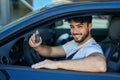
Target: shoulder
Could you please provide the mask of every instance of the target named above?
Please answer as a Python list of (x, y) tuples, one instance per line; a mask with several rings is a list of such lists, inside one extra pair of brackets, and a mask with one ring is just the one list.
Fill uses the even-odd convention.
[(68, 47), (73, 46), (71, 47), (77, 46), (76, 42), (73, 40), (72, 40), (68, 42), (61, 46), (66, 47)]
[(88, 40), (83, 46), (85, 48), (91, 49), (89, 48), (94, 49), (102, 49), (100, 45), (92, 38)]
[(82, 49), (86, 56), (91, 55), (89, 54), (96, 53), (103, 54), (103, 51), (99, 44), (92, 38), (86, 43), (85, 44)]
[(69, 51), (72, 51), (70, 50), (74, 48), (77, 47), (77, 45), (75, 41), (73, 40), (72, 40), (68, 42), (63, 45), (62, 46), (66, 53), (69, 53)]

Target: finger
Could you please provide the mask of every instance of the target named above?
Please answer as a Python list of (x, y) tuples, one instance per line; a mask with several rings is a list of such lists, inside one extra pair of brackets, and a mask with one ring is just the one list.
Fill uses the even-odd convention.
[(33, 42), (34, 44), (34, 34), (30, 37), (29, 42)]
[(41, 65), (37, 66), (33, 65), (31, 67), (35, 69), (41, 68), (45, 68)]
[(31, 36), (31, 40), (35, 45), (35, 33), (33, 33), (33, 35)]
[(31, 47), (35, 47), (36, 46), (35, 39), (35, 33), (33, 33), (29, 40), (29, 44)]
[(41, 68), (45, 67), (45, 64), (48, 63), (46, 62), (50, 60), (46, 59), (45, 60), (32, 65), (31, 67), (34, 68)]
[(30, 37), (28, 42), (31, 47), (33, 45), (32, 40), (32, 36)]
[(31, 39), (29, 41), (29, 45), (32, 47), (34, 47), (35, 44), (33, 43)]
[(38, 62), (40, 63), (33, 64), (31, 67), (36, 69), (39, 68), (43, 68), (44, 62)]
[(41, 45), (42, 41), (42, 38), (40, 36), (40, 40), (39, 42)]

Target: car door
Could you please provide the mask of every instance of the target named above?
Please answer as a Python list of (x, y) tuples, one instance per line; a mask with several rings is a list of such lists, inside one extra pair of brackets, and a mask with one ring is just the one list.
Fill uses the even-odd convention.
[(74, 71), (60, 70), (61, 69), (56, 70), (42, 69), (33, 69), (29, 67), (21, 66), (3, 66), (3, 64), (0, 68), (0, 70), (3, 72), (0, 72), (0, 79), (3, 80), (24, 80), (28, 79), (29, 80), (62, 80), (60, 79), (65, 80), (80, 80), (78, 79), (86, 80), (90, 80), (88, 79), (95, 80), (107, 80), (105, 79), (114, 80), (119, 80), (120, 78), (119, 74), (113, 73), (99, 73), (83, 72), (78, 72)]
[[(42, 12), (34, 14), (35, 15), (25, 17), (20, 19), (15, 22), (8, 25), (4, 27), (6, 29), (1, 30), (0, 33), (0, 58), (4, 63), (1, 63), (0, 66), (0, 70), (5, 72), (1, 72), (0, 75), (0, 79), (4, 80), (4, 74), (5, 74), (5, 77), (7, 72), (7, 78), (5, 78), (5, 79), (10, 80), (22, 80), (26, 79), (31, 80), (71, 80), (77, 80), (81, 79), (86, 80), (107, 80), (105, 79), (112, 80), (119, 80), (120, 78), (119, 73), (110, 73), (106, 72), (104, 73), (94, 72), (96, 73), (88, 72), (81, 72), (64, 70), (58, 69), (59, 70), (40, 69), (32, 69), (30, 65), (27, 65), (26, 67), (27, 62), (23, 61), (21, 61), (25, 64), (17, 64), (13, 62), (16, 60), (13, 60), (10, 58), (10, 54), (9, 52), (13, 50), (12, 47), (16, 42), (20, 40), (24, 40), (24, 39), (28, 41), (31, 34), (37, 30), (39, 29), (39, 30), (44, 33), (41, 33), (44, 38), (44, 44), (54, 45), (47, 42), (51, 41), (56, 43), (60, 36), (61, 39), (62, 34), (64, 39), (64, 33), (65, 35), (65, 39), (66, 37), (67, 39), (66, 34), (70, 33), (69, 30), (70, 29), (59, 29), (59, 28), (56, 22), (67, 18), (76, 16), (93, 15), (93, 16), (96, 15), (118, 15), (120, 12), (120, 2), (115, 2), (113, 3), (107, 4), (109, 3), (98, 3), (86, 4), (82, 5), (78, 4), (69, 5), (52, 8)], [(98, 32), (96, 29), (97, 33), (97, 34), (93, 32), (93, 36), (98, 37), (98, 41), (100, 39), (104, 39), (105, 36), (106, 38), (106, 31), (101, 32), (103, 31)], [(20, 57), (19, 61), (20, 61), (24, 58), (20, 56)], [(22, 51), (22, 49), (21, 49), (17, 52), (15, 52), (17, 55), (20, 50)], [(54, 37), (55, 41), (51, 39), (51, 37)], [(15, 44), (15, 49), (19, 49), (18, 48)], [(50, 27), (51, 24), (54, 24), (53, 27)], [(9, 62), (6, 63), (7, 59), (9, 59)], [(12, 59), (16, 58), (16, 56), (11, 56), (14, 58)], [(1, 59), (1, 56), (6, 56), (4, 57)], [(104, 33), (102, 35), (98, 33)], [(47, 37), (45, 37), (46, 35), (49, 36)], [(71, 35), (70, 38), (71, 39), (72, 39)], [(48, 38), (49, 37), (50, 40), (48, 40)], [(19, 58), (19, 56), (17, 56), (17, 58)], [(46, 34), (51, 34), (49, 35)]]

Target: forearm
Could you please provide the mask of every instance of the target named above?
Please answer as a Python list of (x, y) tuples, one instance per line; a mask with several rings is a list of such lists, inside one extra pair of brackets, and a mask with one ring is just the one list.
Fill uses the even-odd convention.
[(52, 48), (48, 46), (42, 45), (39, 46), (34, 48), (36, 52), (37, 51), (40, 55), (47, 57), (51, 55)]
[(59, 57), (57, 56), (61, 57), (59, 56), (65, 56), (65, 52), (63, 48), (64, 47), (59, 46), (55, 46), (53, 47), (41, 45), (39, 46), (35, 48), (34, 48), (40, 55), (48, 57)]
[(76, 60), (72, 60), (58, 61), (58, 68), (69, 70), (80, 71), (96, 72), (105, 72), (106, 70), (106, 64), (104, 59), (102, 58), (97, 57), (99, 58), (97, 58), (93, 57), (89, 57), (87, 58)]

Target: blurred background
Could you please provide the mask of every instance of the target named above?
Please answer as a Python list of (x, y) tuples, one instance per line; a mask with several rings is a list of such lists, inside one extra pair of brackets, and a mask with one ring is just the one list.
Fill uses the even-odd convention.
[[(28, 13), (34, 11), (43, 7), (50, 4), (54, 3), (67, 2), (65, 3), (73, 2), (77, 2), (82, 1), (80, 2), (84, 1), (89, 2), (90, 0), (0, 0), (0, 27), (1, 27), (15, 20), (24, 16)], [(105, 1), (103, 0), (91, 0), (93, 1)]]

